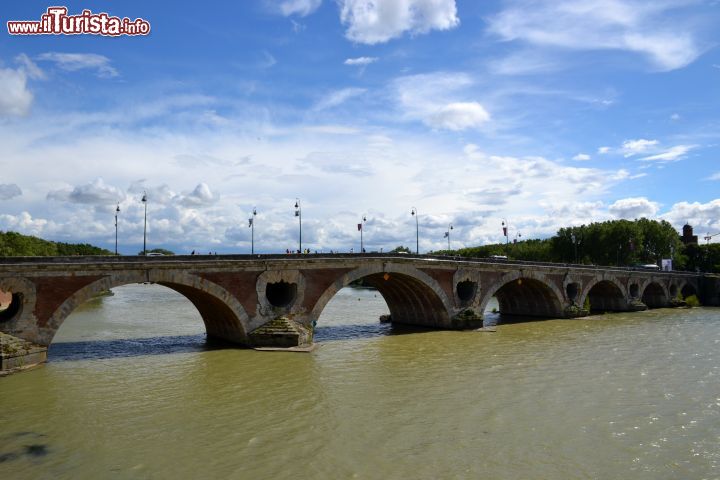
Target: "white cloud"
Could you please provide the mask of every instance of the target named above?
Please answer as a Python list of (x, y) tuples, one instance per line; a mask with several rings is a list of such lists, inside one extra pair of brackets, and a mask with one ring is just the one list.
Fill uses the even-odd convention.
[(500, 75), (529, 75), (554, 72), (561, 68), (560, 62), (548, 55), (541, 55), (534, 51), (526, 50), (509, 54), (503, 57), (493, 60), (489, 62), (489, 67), (493, 73)]
[(347, 26), (346, 37), (355, 42), (369, 44), (381, 43), (400, 36), (406, 32), (417, 34), (427, 33), (432, 30), (447, 30), (456, 27), (459, 23), (455, 0), (339, 0), (341, 21)]
[(6, 68), (0, 68), (0, 116), (23, 116), (28, 113), (33, 100), (33, 95), (28, 88), (27, 81), (27, 73), (23, 67), (18, 69)]
[(398, 106), (401, 111), (401, 118), (408, 120), (419, 120), (432, 128), (453, 130), (457, 131), (480, 127), (492, 118), (483, 105), (476, 101), (467, 101), (464, 97), (470, 96), (466, 91), (474, 84), (470, 76), (462, 73), (434, 72), (435, 73), (406, 76), (395, 79), (392, 85)]
[(711, 176), (706, 179), (708, 180), (715, 181), (720, 180), (720, 172), (717, 172), (711, 175)]
[(216, 202), (217, 200), (206, 183), (199, 183), (192, 192), (180, 196), (178, 200), (183, 205), (187, 207), (194, 208), (206, 206), (210, 205)]
[(14, 184), (0, 184), (0, 200), (8, 200), (18, 196), (22, 195), (22, 191), (18, 185)]
[(578, 161), (587, 161), (591, 159), (590, 155), (583, 153), (579, 153), (573, 157), (573, 160)]
[(323, 0), (283, 0), (277, 7), (282, 15), (287, 16), (294, 15), (298, 15), (302, 17), (306, 16), (314, 12), (321, 4)]
[(264, 69), (269, 68), (278, 63), (274, 56), (267, 51), (261, 51), (263, 59), (259, 61), (258, 66), (259, 68)]
[(696, 227), (708, 228), (713, 233), (720, 231), (720, 199), (715, 199), (706, 203), (692, 202), (681, 202), (674, 204), (670, 210), (660, 217), (665, 219), (676, 225), (682, 225), (687, 222)]
[(40, 236), (48, 232), (50, 226), (52, 226), (52, 223), (44, 219), (33, 218), (31, 214), (25, 211), (24, 211), (17, 215), (0, 214), (0, 231), (14, 231), (21, 232), (26, 234)]
[(644, 153), (650, 149), (654, 147), (660, 143), (656, 140), (639, 139), (635, 140), (628, 140), (624, 141), (621, 147), (621, 151), (626, 158), (632, 156)]
[(310, 125), (302, 128), (308, 132), (325, 134), (342, 135), (354, 135), (359, 133), (362, 131), (360, 129), (352, 127), (340, 125)]
[(458, 131), (472, 128), (476, 128), (489, 121), (490, 117), (489, 113), (477, 102), (456, 102), (442, 107), (428, 118), (428, 123), (435, 128), (440, 128)]
[(79, 204), (100, 205), (104, 205), (113, 204), (121, 201), (125, 198), (125, 194), (119, 189), (113, 186), (105, 184), (101, 177), (91, 183), (63, 189), (51, 191), (47, 195), (47, 199)]
[(611, 148), (607, 146), (603, 146), (598, 148), (598, 154), (605, 154), (610, 153), (611, 149)]
[(355, 88), (351, 87), (333, 91), (329, 93), (317, 102), (314, 108), (316, 110), (324, 110), (338, 106), (352, 98), (362, 95), (366, 90), (362, 88)]
[[(681, 8), (689, 3), (683, 0), (670, 0), (662, 2), (633, 2), (622, 0), (590, 0), (579, 2), (572, 0), (516, 0), (511, 2), (511, 6), (490, 19), (489, 31), (506, 41), (522, 41), (536, 46), (560, 48), (572, 50), (622, 50), (641, 54), (656, 68), (662, 70), (672, 70), (686, 66), (695, 60), (702, 53), (693, 34), (693, 22), (682, 15)], [(672, 16), (673, 20), (671, 24), (664, 21), (663, 16)]]
[(67, 53), (53, 52), (49, 52), (37, 56), (38, 60), (54, 62), (59, 68), (70, 72), (87, 69), (95, 70), (98, 77), (103, 78), (108, 78), (115, 77), (119, 75), (116, 69), (110, 65), (110, 59), (102, 55), (96, 54)]
[(24, 53), (17, 56), (15, 60), (25, 71), (30, 79), (41, 80), (45, 79), (46, 77), (45, 73)]
[(618, 200), (611, 205), (610, 205), (608, 209), (611, 214), (618, 218), (627, 219), (635, 219), (644, 217), (651, 218), (655, 216), (659, 209), (659, 204), (656, 202), (650, 201), (645, 197), (632, 197)]
[(681, 159), (691, 150), (697, 147), (696, 145), (677, 145), (659, 153), (641, 158), (641, 160), (646, 161), (650, 161), (669, 162), (676, 161)]
[(346, 59), (344, 62), (345, 65), (356, 66), (366, 66), (377, 61), (379, 59), (376, 57), (368, 57), (362, 56), (364, 57), (350, 58)]

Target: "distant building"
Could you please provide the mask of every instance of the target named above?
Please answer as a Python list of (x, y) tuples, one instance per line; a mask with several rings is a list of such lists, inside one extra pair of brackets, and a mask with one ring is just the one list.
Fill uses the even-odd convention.
[(683, 227), (683, 233), (681, 237), (681, 241), (686, 245), (692, 244), (697, 245), (698, 243), (698, 236), (693, 235), (693, 227), (686, 223)]

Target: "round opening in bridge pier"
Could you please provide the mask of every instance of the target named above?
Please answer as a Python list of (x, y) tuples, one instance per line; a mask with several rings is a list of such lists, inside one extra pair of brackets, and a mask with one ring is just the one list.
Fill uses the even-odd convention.
[(297, 294), (297, 284), (293, 283), (288, 283), (284, 281), (281, 281), (276, 283), (268, 283), (266, 286), (266, 297), (269, 303), (274, 307), (289, 307), (294, 301)]
[(630, 296), (633, 298), (638, 298), (639, 294), (639, 288), (638, 284), (631, 284), (629, 290)]
[(566, 286), (566, 290), (567, 298), (572, 302), (574, 302), (577, 298), (579, 291), (579, 284), (577, 283), (570, 283)]
[(462, 304), (466, 304), (472, 301), (476, 294), (477, 290), (477, 282), (469, 280), (465, 280), (457, 283), (456, 287), (456, 291), (458, 298)]
[(12, 293), (10, 296), (10, 300), (9, 305), (6, 306), (4, 302), (2, 303), (2, 307), (0, 307), (0, 323), (9, 320), (13, 318), (20, 313), (22, 307), (23, 301), (23, 295), (20, 293)]
[(688, 284), (684, 285), (681, 291), (681, 294), (683, 298), (684, 299), (692, 295), (697, 295), (697, 291), (696, 290), (692, 285)]

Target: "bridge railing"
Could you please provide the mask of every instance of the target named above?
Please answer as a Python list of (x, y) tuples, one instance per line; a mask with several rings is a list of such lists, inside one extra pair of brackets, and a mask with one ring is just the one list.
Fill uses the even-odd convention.
[(528, 266), (593, 270), (597, 271), (604, 270), (651, 273), (656, 274), (685, 274), (691, 276), (703, 275), (703, 272), (671, 271), (664, 271), (632, 266), (604, 266), (598, 265), (548, 262), (480, 257), (472, 257), (422, 254), (424, 255), (370, 252), (361, 254), (357, 253), (264, 254), (218, 254), (155, 256), (88, 256), (0, 257), (0, 266), (18, 265), (69, 264), (161, 264), (180, 262), (184, 263), (191, 262), (205, 263), (210, 262), (236, 262), (298, 260), (351, 259), (356, 260), (361, 258), (369, 260), (375, 259), (404, 261), (411, 260), (427, 260), (434, 261), (473, 264), (493, 264), (511, 266)]

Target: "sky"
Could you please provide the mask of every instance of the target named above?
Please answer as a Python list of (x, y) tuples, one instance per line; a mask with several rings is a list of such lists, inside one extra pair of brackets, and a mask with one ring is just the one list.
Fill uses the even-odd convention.
[(255, 207), (255, 252), (297, 250), (299, 225), (294, 206), (298, 198), (302, 211), (303, 249), (345, 251), (361, 247), (358, 225), (365, 215), (363, 235), (367, 251), (415, 245), (416, 208), (421, 252), (446, 248), (449, 225), (452, 249), (504, 241), (501, 222), (509, 224), (509, 240), (550, 237), (561, 227), (622, 218), (666, 219), (679, 229), (688, 221), (700, 237), (720, 231), (720, 1), (716, 0), (498, 0), (262, 0), (191, 2), (103, 1), (63, 3), (71, 15), (86, 10), (150, 22), (149, 36), (52, 35), (9, 35), (6, 21), (39, 19), (53, 3), (7, 0), (0, 5), (0, 227), (57, 241), (90, 243), (114, 250), (117, 204), (119, 253), (135, 254), (142, 249), (144, 218), (142, 195), (147, 192), (147, 248), (166, 248), (177, 252), (250, 253), (249, 219)]

